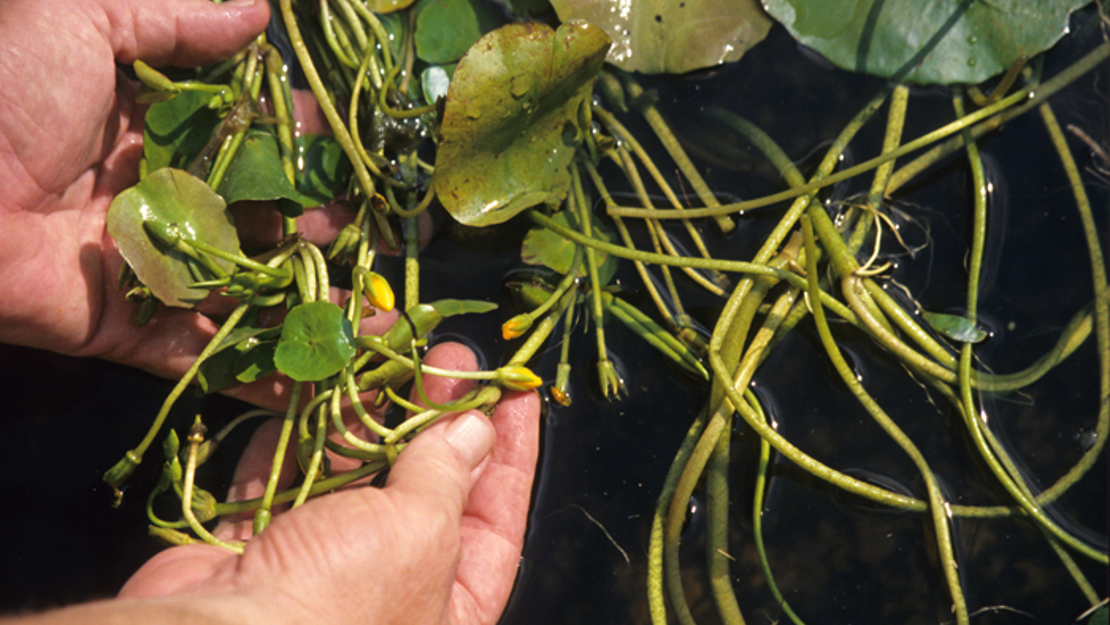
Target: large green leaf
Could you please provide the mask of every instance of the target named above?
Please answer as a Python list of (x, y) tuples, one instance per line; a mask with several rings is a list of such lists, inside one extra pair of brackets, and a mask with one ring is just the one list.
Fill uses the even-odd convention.
[(433, 64), (451, 63), (461, 58), (471, 46), (485, 34), (502, 25), (505, 21), (502, 12), (495, 10), (495, 6), (481, 0), (419, 0), (416, 9), (416, 27), (414, 42), (417, 56), (426, 62)]
[(842, 68), (915, 83), (978, 83), (1008, 68), (1022, 55), (1031, 57), (1053, 45), (1067, 30), (1067, 18), (1070, 13), (1090, 0), (933, 0), (925, 2), (918, 0), (763, 0), (768, 12), (785, 25), (794, 37)]
[(213, 94), (194, 91), (184, 91), (172, 99), (152, 104), (146, 113), (144, 131), (144, 156), (147, 162), (148, 171), (152, 172), (163, 167), (187, 168), (191, 162), (204, 148), (220, 122), (220, 115), (208, 106)]
[(626, 70), (648, 73), (681, 73), (738, 60), (747, 50), (761, 41), (766, 36), (772, 22), (760, 6), (757, 0), (576, 0), (551, 0), (561, 20), (581, 19), (601, 27), (612, 39), (613, 45), (608, 54), (608, 61)]
[(335, 139), (315, 135), (301, 135), (296, 138), (297, 160), (301, 168), (297, 173), (297, 188), (290, 183), (281, 165), (277, 139), (272, 131), (253, 129), (248, 132), (217, 189), (228, 203), (244, 200), (265, 200), (288, 199), (305, 208), (317, 206), (334, 198), (345, 190), (351, 166)]
[(502, 223), (526, 208), (542, 203), (557, 205), (565, 197), (570, 185), (569, 165), (581, 140), (578, 111), (591, 92), (592, 82), (604, 60), (609, 38), (599, 29), (583, 22), (571, 21), (560, 26), (557, 32), (539, 23), (510, 24), (483, 37), (459, 62), (449, 88), (439, 133), (439, 148), (433, 181), (438, 198), (455, 218), (466, 225), (481, 226)]
[[(236, 229), (223, 199), (202, 181), (181, 170), (164, 168), (151, 173), (136, 185), (118, 195), (112, 202), (107, 215), (107, 229), (118, 245), (121, 253), (141, 280), (159, 300), (170, 306), (190, 307), (209, 294), (205, 289), (192, 289), (187, 286), (201, 278), (189, 267), (195, 263), (182, 253), (152, 238), (148, 230), (154, 228), (175, 233), (186, 241), (199, 241), (233, 254), (241, 254)], [(214, 259), (215, 264), (229, 274), (234, 266), (231, 261)]]
[(340, 307), (329, 302), (319, 301), (299, 305), (290, 310), (283, 324), (281, 336), (272, 361), (281, 372), (298, 381), (318, 381), (323, 380), (339, 372), (355, 354), (354, 340), (352, 326)]
[[(570, 271), (577, 245), (571, 241), (552, 231), (541, 226), (536, 226), (527, 233), (522, 244), (521, 255), (523, 261), (528, 264), (545, 266), (564, 275)], [(599, 282), (603, 285), (607, 284), (618, 268), (619, 259), (598, 251), (595, 256), (598, 263)], [(599, 220), (595, 214), (591, 213), (591, 224), (593, 237), (612, 243), (612, 236)], [(569, 211), (564, 210), (553, 215), (552, 219), (558, 223), (569, 228), (578, 229), (578, 220), (571, 218)], [(580, 263), (578, 275), (587, 276), (587, 266), (584, 260)]]

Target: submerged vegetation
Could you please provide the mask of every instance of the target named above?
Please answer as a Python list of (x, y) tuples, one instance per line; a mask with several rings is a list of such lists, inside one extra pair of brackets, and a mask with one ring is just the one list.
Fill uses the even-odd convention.
[[(1110, 422), (1110, 302), (1098, 215), (1084, 190), (1100, 174), (1081, 171), (1050, 100), (1110, 58), (1106, 37), (1068, 67), (1048, 75), (1038, 54), (1063, 33), (1078, 2), (1033, 3), (1010, 18), (1044, 28), (1003, 28), (987, 3), (947, 2), (945, 13), (909, 21), (906, 2), (838, 2), (850, 25), (823, 55), (839, 65), (892, 79), (842, 129), (812, 168), (799, 167), (768, 133), (731, 110), (711, 109), (695, 122), (742, 136), (773, 169), (781, 191), (755, 199), (721, 201), (635, 71), (684, 72), (734, 59), (761, 40), (772, 22), (759, 6), (704, 1), (657, 13), (645, 1), (625, 25), (580, 21), (610, 3), (556, 2), (557, 28), (467, 0), (374, 3), (361, 0), (279, 1), (273, 29), (230, 62), (166, 74), (136, 62), (148, 111), (142, 181), (113, 202), (108, 225), (130, 267), (121, 278), (142, 324), (162, 305), (192, 307), (215, 291), (236, 302), (214, 339), (167, 399), (146, 436), (104, 478), (118, 489), (159, 439), (165, 468), (147, 504), (154, 534), (172, 542), (206, 541), (234, 549), (204, 528), (216, 516), (253, 512), (255, 533), (266, 530), (274, 504), (303, 501), (388, 468), (407, 441), (442, 415), (470, 408), (491, 409), (504, 389), (545, 388), (558, 404), (571, 404), (570, 371), (586, 366), (573, 330), (579, 316), (592, 324), (595, 386), (612, 402), (633, 391), (610, 353), (605, 324), (617, 320), (708, 391), (662, 483), (649, 539), (647, 592), (652, 622), (692, 623), (680, 559), (691, 497), (704, 488), (709, 589), (722, 622), (744, 622), (731, 570), (730, 505), (742, 491), (765, 583), (784, 619), (821, 622), (820, 615), (797, 615), (779, 588), (763, 543), (761, 520), (776, 454), (832, 493), (920, 517), (955, 622), (967, 624), (981, 607), (964, 598), (971, 581), (957, 567), (954, 522), (1019, 517), (1048, 543), (1082, 594), (1105, 622), (1105, 596), (1082, 573), (1086, 561), (1107, 567), (1105, 536), (1096, 546), (1051, 508), (1101, 460)], [(1066, 173), (1089, 259), (1090, 303), (1074, 311), (1051, 348), (1027, 368), (994, 372), (977, 361), (976, 349), (991, 336), (978, 311), (986, 241), (997, 224), (988, 218), (991, 190), (979, 144), (1021, 115), (1039, 116)], [(419, 221), (440, 208), (471, 229), (528, 220), (527, 234), (511, 243), (534, 270), (515, 274), (510, 286), (521, 309), (502, 325), (503, 338), (517, 348), (498, 369), (476, 373), (444, 371), (420, 365), (426, 338), (445, 316), (487, 314), (496, 304), (469, 300), (421, 300)], [(905, 490), (831, 464), (782, 433), (752, 380), (795, 331), (809, 333), (855, 401), (912, 463), (921, 484)], [(267, 492), (257, 500), (221, 503), (195, 483), (196, 468), (216, 449), (201, 419), (167, 428), (175, 401), (192, 383), (213, 393), (277, 373), (293, 381)], [(1094, 345), (1099, 387), (1089, 436), (1071, 467), (1042, 488), (989, 424), (993, 398), (1017, 395), (1074, 354)], [(938, 164), (962, 158), (971, 177), (964, 299), (959, 311), (927, 310), (892, 277), (906, 220), (920, 219), (900, 199)], [(974, 467), (992, 480), (994, 501), (972, 504), (946, 487), (927, 450), (906, 435), (897, 405), (879, 405), (844, 350), (863, 336), (882, 348), (937, 409), (936, 427), (957, 430)], [(285, 239), (272, 249), (242, 249), (228, 203), (266, 200), (281, 216)], [(951, 120), (919, 137), (903, 137), (907, 111), (915, 102), (907, 82), (950, 85)], [(325, 250), (297, 235), (295, 217), (335, 197), (351, 208), (354, 219)], [(477, 378), (488, 383), (452, 404), (410, 403), (401, 389), (430, 375)], [(332, 132), (329, 137), (295, 134), (290, 74), (301, 72)], [(761, 207), (778, 207), (755, 253), (705, 242), (743, 226), (746, 213)], [(799, 1), (774, 0), (764, 4), (804, 44), (828, 27)], [(731, 438), (758, 435), (759, 467), (742, 490), (729, 485)], [(719, 36), (665, 40), (669, 21), (721, 18), (735, 27)], [(846, 167), (844, 154), (865, 126), (885, 125), (881, 149)], [(406, 312), (380, 337), (360, 334), (360, 320), (396, 303)], [(551, 380), (527, 367), (548, 341), (558, 345), (562, 356)], [(404, 284), (390, 285), (377, 269), (381, 254), (397, 251), (405, 258)], [(287, 446), (295, 449), (301, 476), (293, 488), (277, 490)], [(832, 202), (828, 189), (845, 180), (867, 178), (867, 192)], [(375, 418), (386, 399), (416, 416), (388, 427)], [(689, 306), (691, 288), (715, 302), (715, 318), (699, 318)], [(1089, 9), (1072, 26), (1080, 32), (1106, 28), (1106, 15)], [(614, 278), (623, 263), (641, 278), (635, 299)], [(360, 469), (332, 474), (329, 453), (360, 461)], [(333, 280), (355, 294), (340, 305), (332, 302)], [(521, 14), (556, 19), (544, 6), (514, 7)], [(175, 501), (176, 519), (158, 516), (166, 499)], [(1079, 129), (1071, 145), (1100, 145)], [(265, 309), (288, 311), (280, 324)], [(343, 418), (346, 405), (361, 426)]]

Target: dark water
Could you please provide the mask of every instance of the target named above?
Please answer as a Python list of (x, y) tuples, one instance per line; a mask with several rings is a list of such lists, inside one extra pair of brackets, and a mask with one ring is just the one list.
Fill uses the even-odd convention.
[[(650, 515), (672, 455), (707, 392), (616, 323), (607, 328), (610, 347), (624, 366), (630, 395), (618, 403), (600, 401), (592, 380), (593, 334), (576, 332), (570, 408), (550, 405), (544, 422), (543, 453), (520, 577), (504, 623), (647, 623), (644, 583)], [(0, 389), (8, 400), (0, 449), (0, 492), (5, 508), (0, 525), (0, 611), (38, 608), (111, 595), (158, 546), (146, 536), (142, 502), (156, 462), (143, 465), (121, 509), (112, 509), (100, 476), (144, 431), (171, 384), (113, 365), (0, 347)], [(938, 623), (952, 620), (927, 518), (875, 509), (832, 491), (779, 458), (762, 517), (767, 547), (780, 589), (809, 623)], [(1000, 373), (1020, 370), (1049, 348), (1070, 316), (1090, 300), (1089, 267), (1069, 189), (1037, 118), (1029, 114), (982, 144), (995, 184), (990, 219), (999, 234), (989, 236), (981, 308), (993, 335), (977, 351), (983, 363)], [(714, 189), (748, 199), (783, 188), (751, 149), (703, 124), (702, 107), (722, 106), (754, 120), (798, 160), (827, 144), (882, 83), (828, 69), (800, 51), (779, 28), (739, 64), (691, 80), (656, 79), (661, 107), (680, 134), (705, 147), (716, 134), (727, 143), (697, 152)], [(755, 385), (783, 435), (829, 465), (922, 495), (924, 488), (914, 468), (833, 378), (810, 327), (804, 324), (761, 369)], [(1069, 623), (1088, 606), (1035, 528), (1020, 519), (956, 521), (956, 546), (970, 610), (996, 607), (975, 617), (975, 623)], [(1092, 339), (1062, 365), (1022, 394), (984, 398), (992, 427), (1038, 488), (1045, 488), (1077, 460), (1097, 415), (1097, 366)], [(973, 456), (956, 416), (935, 404), (887, 354), (845, 331), (844, 344), (868, 389), (924, 452), (950, 498), (962, 504), (991, 504), (1001, 499), (994, 481)], [(900, 195), (911, 241), (929, 227), (931, 246), (913, 257), (899, 257), (895, 276), (930, 311), (954, 311), (963, 306), (963, 262), (970, 208), (969, 175), (959, 154)], [(424, 258), (425, 297), (489, 298), (508, 304), (500, 279), (519, 263), (498, 239), (528, 226), (512, 223), (496, 234), (478, 233), (445, 225)], [(756, 440), (740, 426), (733, 437), (732, 574), (748, 623), (772, 623), (783, 618), (766, 587), (751, 540), (751, 492)], [(1106, 454), (1052, 510), (1062, 524), (1106, 549)], [(1062, 124), (1075, 123), (1096, 137), (1110, 138), (1107, 106), (1110, 77), (1105, 66), (1051, 101)], [(704, 568), (704, 521), (696, 510), (682, 542), (686, 587), (698, 622), (716, 622)], [(498, 334), (505, 312), (446, 324), (438, 338), (466, 337), (494, 365), (508, 349)], [(736, 258), (748, 257), (779, 213), (773, 208), (748, 215), (734, 234), (722, 238), (702, 228), (716, 252)], [(933, 89), (914, 92), (905, 137), (913, 138), (952, 119), (948, 93)], [(181, 418), (202, 410), (213, 423), (240, 408), (228, 399), (208, 398), (178, 407)], [(1094, 34), (1084, 42), (1067, 41), (1049, 57), (1048, 76), (1094, 45)], [(860, 162), (877, 152), (883, 124), (877, 119), (854, 142), (852, 158)], [(1107, 243), (1108, 203), (1106, 186), (1088, 185), (1104, 247)], [(690, 308), (710, 327), (722, 301), (693, 295)], [(1105, 594), (1107, 569), (1079, 561), (1093, 585)], [(559, 354), (550, 349), (539, 356), (536, 371), (550, 380)], [(627, 267), (618, 277), (634, 302), (644, 299)], [(836, 190), (839, 198), (865, 189), (867, 177)], [(1093, 164), (1088, 150), (1072, 140), (1081, 168)]]

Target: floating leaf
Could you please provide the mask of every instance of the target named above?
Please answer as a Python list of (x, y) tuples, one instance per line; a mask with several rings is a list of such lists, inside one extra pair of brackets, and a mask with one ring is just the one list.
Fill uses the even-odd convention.
[(417, 56), (422, 60), (431, 64), (451, 63), (461, 58), (471, 46), (485, 34), (504, 24), (503, 14), (488, 3), (481, 0), (419, 0), (416, 9), (416, 26), (414, 40)]
[[(151, 173), (136, 185), (120, 194), (113, 200), (107, 215), (107, 229), (119, 246), (121, 253), (140, 279), (160, 301), (170, 306), (189, 307), (203, 299), (209, 292), (204, 289), (193, 289), (188, 286), (199, 279), (189, 267), (194, 262), (179, 251), (167, 248), (150, 237), (147, 228), (156, 227), (177, 232), (187, 240), (199, 241), (233, 254), (241, 254), (233, 220), (223, 199), (202, 181), (181, 170), (164, 168)], [(233, 262), (213, 258), (217, 266), (229, 274), (233, 268)]]
[(542, 203), (555, 206), (565, 197), (570, 185), (569, 165), (581, 140), (577, 113), (591, 92), (592, 82), (604, 60), (609, 41), (601, 30), (580, 21), (561, 24), (557, 32), (539, 23), (510, 24), (483, 37), (459, 62), (450, 85), (441, 124), (434, 182), (437, 196), (458, 221), (475, 227), (502, 223), (526, 208)]
[(757, 0), (618, 0), (551, 0), (560, 20), (581, 19), (602, 28), (614, 42), (606, 60), (626, 70), (648, 73), (682, 73), (737, 60), (749, 49), (764, 39), (772, 23)]
[(963, 343), (979, 343), (988, 336), (988, 332), (983, 329), (971, 320), (962, 316), (922, 311), (922, 315), (926, 322), (935, 330), (956, 341)]
[(320, 381), (338, 373), (348, 363), (355, 353), (352, 325), (339, 306), (329, 302), (319, 301), (298, 305), (291, 310), (284, 321), (280, 339), (274, 355), (274, 363), (281, 372), (298, 381)]
[(235, 157), (229, 165), (218, 190), (228, 203), (246, 200), (265, 200), (288, 199), (307, 209), (329, 201), (343, 192), (350, 175), (351, 166), (338, 144), (333, 139), (316, 135), (303, 135), (296, 138), (297, 161), (301, 168), (297, 175), (297, 188), (290, 183), (282, 167), (277, 138), (273, 132), (253, 128), (247, 132)]
[(152, 104), (146, 113), (144, 131), (144, 157), (147, 163), (147, 171), (151, 172), (164, 167), (186, 168), (196, 156), (200, 154), (220, 122), (218, 112), (207, 107), (213, 94), (194, 91), (184, 91), (172, 99)]
[(1021, 56), (1031, 57), (1050, 47), (1067, 32), (1068, 14), (1086, 4), (1089, 0), (994, 0), (988, 3), (969, 0), (936, 0), (929, 2), (914, 0), (764, 0), (767, 11), (784, 25), (798, 41), (812, 48), (839, 67), (907, 82), (927, 84), (978, 83), (1008, 68)]
[[(577, 244), (546, 228), (538, 226), (529, 230), (522, 244), (521, 257), (525, 263), (545, 266), (565, 275), (570, 271)], [(619, 260), (597, 250), (596, 254), (600, 284), (606, 285), (615, 273), (618, 266)], [(612, 236), (595, 215), (591, 214), (592, 229), (594, 237), (612, 243)], [(569, 212), (564, 210), (553, 215), (552, 219), (561, 225), (574, 229), (578, 228), (577, 219), (572, 219)], [(583, 276), (587, 275), (587, 266), (584, 259), (579, 268), (579, 275)]]

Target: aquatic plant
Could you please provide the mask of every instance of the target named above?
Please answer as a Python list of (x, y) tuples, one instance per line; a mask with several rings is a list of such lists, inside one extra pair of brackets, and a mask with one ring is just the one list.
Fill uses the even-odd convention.
[[(682, 370), (710, 384), (704, 405), (681, 442), (657, 501), (649, 545), (648, 601), (653, 622), (694, 622), (680, 570), (681, 539), (690, 500), (703, 481), (707, 511), (707, 566), (710, 589), (721, 621), (743, 622), (730, 571), (730, 438), (740, 431), (757, 434), (760, 458), (753, 482), (752, 535), (768, 587), (784, 615), (801, 622), (778, 587), (763, 544), (761, 520), (773, 453), (851, 499), (919, 515), (933, 540), (938, 570), (957, 623), (972, 618), (953, 543), (954, 519), (1018, 517), (1040, 532), (1092, 606), (1104, 602), (1074, 558), (1107, 565), (1105, 545), (1096, 546), (1060, 521), (1050, 508), (1101, 459), (1110, 422), (1110, 307), (1098, 220), (1049, 98), (1106, 62), (1110, 47), (1104, 40), (1064, 70), (1044, 77), (1036, 54), (1054, 41), (1038, 29), (1013, 43), (1005, 27), (962, 42), (998, 62), (931, 63), (949, 51), (950, 38), (979, 28), (986, 6), (955, 1), (899, 38), (881, 3), (852, 2), (857, 19), (829, 56), (892, 79), (841, 131), (812, 171), (805, 173), (759, 126), (725, 109), (707, 110), (705, 120), (744, 138), (764, 156), (788, 189), (755, 199), (723, 202), (710, 188), (637, 76), (607, 62), (639, 58), (635, 41), (622, 36), (614, 59), (609, 35), (558, 1), (559, 26), (508, 20), (472, 2), (382, 7), (358, 0), (280, 1), (280, 27), (222, 66), (165, 74), (137, 62), (149, 111), (142, 181), (113, 202), (108, 225), (131, 269), (122, 277), (144, 323), (158, 305), (191, 307), (214, 290), (238, 302), (215, 337), (169, 396), (148, 433), (104, 478), (118, 489), (161, 434), (177, 397), (194, 381), (210, 393), (280, 372), (294, 381), (267, 493), (256, 501), (220, 502), (195, 484), (196, 469), (214, 449), (199, 418), (188, 425), (185, 450), (174, 428), (163, 438), (164, 472), (147, 505), (156, 534), (175, 543), (201, 539), (233, 549), (203, 526), (218, 515), (255, 512), (255, 532), (265, 531), (274, 503), (301, 502), (387, 468), (405, 443), (444, 413), (496, 404), (501, 388), (534, 389), (543, 382), (527, 365), (561, 325), (561, 359), (548, 393), (560, 405), (572, 402), (569, 384), (575, 318), (584, 307), (596, 340), (595, 385), (614, 402), (629, 390), (606, 341), (605, 322), (616, 318)], [(1090, 259), (1092, 298), (1060, 333), (1055, 346), (1025, 370), (995, 374), (976, 363), (976, 346), (988, 337), (978, 311), (990, 192), (978, 144), (1018, 115), (1039, 114), (1067, 173)], [(502, 325), (504, 340), (522, 339), (500, 369), (474, 374), (436, 370), (419, 363), (425, 338), (445, 316), (486, 313), (496, 306), (482, 301), (421, 301), (418, 220), (436, 201), (459, 223), (478, 229), (526, 219), (533, 225), (519, 242), (523, 263), (542, 267), (511, 281), (523, 308)], [(782, 434), (751, 383), (762, 365), (801, 327), (813, 333), (843, 385), (914, 466), (922, 486), (908, 492), (830, 465)], [(899, 192), (921, 180), (933, 165), (957, 155), (968, 163), (973, 197), (964, 304), (958, 313), (927, 310), (892, 293), (890, 241), (899, 241)], [(1099, 389), (1092, 440), (1070, 469), (1047, 488), (1037, 488), (988, 423), (987, 397), (1022, 391), (1090, 342), (1097, 353)], [(999, 493), (991, 505), (964, 504), (944, 487), (925, 450), (905, 434), (895, 406), (880, 406), (860, 380), (843, 348), (854, 337), (867, 337), (899, 363), (953, 425)], [(226, 205), (241, 200), (270, 200), (281, 213), (285, 239), (274, 248), (243, 253)], [(952, 84), (952, 121), (910, 141), (901, 136), (911, 97), (906, 81)], [(732, 232), (748, 210), (787, 203), (750, 258), (710, 249), (709, 232)], [(296, 235), (295, 216), (337, 196), (356, 213), (326, 252)], [(386, 248), (404, 253), (403, 317), (379, 338), (358, 333), (364, 316), (394, 307), (393, 290), (374, 265)], [(294, 136), (288, 75), (298, 65), (332, 131), (332, 137)], [(490, 381), (451, 405), (403, 400), (401, 387), (431, 374)], [(841, 167), (847, 147), (886, 106), (886, 126), (881, 153), (853, 166)], [(707, 337), (688, 308), (689, 284), (720, 302)], [(621, 261), (632, 263), (650, 308), (641, 311), (613, 281)], [(388, 428), (364, 404), (371, 391), (416, 415)], [(1059, 31), (1076, 3), (1058, 2), (1020, 18)], [(803, 42), (806, 27), (798, 1), (765, 4)], [(287, 445), (294, 444), (302, 473), (297, 487), (278, 493), (278, 477)], [(647, 49), (659, 43), (652, 23), (681, 19), (646, 5), (636, 19)], [(867, 193), (828, 202), (829, 187), (864, 174), (872, 178)], [(341, 306), (331, 302), (330, 284), (340, 272), (354, 295)], [(361, 461), (353, 472), (330, 474), (328, 452)], [(687, 72), (668, 55), (629, 69)], [(179, 501), (180, 519), (164, 521), (154, 511), (163, 496)], [(664, 153), (700, 204), (675, 191)], [(368, 437), (351, 432), (340, 405), (349, 401)], [(629, 125), (643, 123), (662, 148), (650, 151)], [(261, 309), (289, 309), (281, 324), (267, 323)], [(746, 31), (766, 33), (767, 17), (757, 10)], [(987, 96), (976, 83), (1009, 68)], [(1089, 11), (1081, 28), (1098, 29), (1106, 17)], [(691, 3), (690, 11), (724, 11), (711, 3)]]

